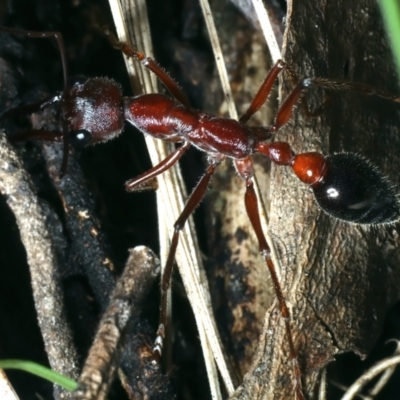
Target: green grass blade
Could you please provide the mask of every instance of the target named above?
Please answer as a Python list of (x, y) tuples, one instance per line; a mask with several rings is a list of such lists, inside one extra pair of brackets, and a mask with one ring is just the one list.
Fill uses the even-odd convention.
[(389, 40), (391, 46), (397, 69), (398, 76), (400, 77), (400, 4), (399, 0), (379, 0), (378, 2), (380, 7)]
[(51, 370), (51, 369), (30, 361), (18, 360), (0, 360), (0, 368), (7, 369), (16, 369), (23, 370), (38, 376), (62, 387), (70, 391), (77, 389), (78, 385), (75, 381), (60, 374)]

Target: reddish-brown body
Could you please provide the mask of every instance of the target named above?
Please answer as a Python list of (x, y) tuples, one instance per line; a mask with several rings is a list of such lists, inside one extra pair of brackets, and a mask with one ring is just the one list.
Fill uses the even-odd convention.
[(175, 142), (181, 142), (186, 141), (204, 151), (212, 153), (219, 153), (235, 159), (245, 158), (253, 153), (259, 140), (267, 140), (272, 136), (267, 128), (252, 128), (243, 123), (232, 119), (216, 117), (212, 115), (189, 108), (173, 98), (159, 94), (150, 94), (138, 96), (131, 98), (122, 98), (120, 86), (114, 81), (102, 78), (94, 78), (82, 83), (76, 82), (69, 91), (69, 101), (65, 101), (65, 114), (69, 132), (86, 131), (91, 132), (91, 143), (102, 142), (111, 139), (123, 131), (124, 120), (129, 122), (143, 133), (158, 139)]
[[(122, 97), (120, 86), (113, 80), (101, 78), (93, 78), (82, 83), (77, 82), (70, 88), (64, 108), (64, 115), (68, 130), (73, 138), (84, 131), (88, 136), (89, 143), (103, 142), (113, 138), (121, 133), (126, 120), (143, 133), (158, 139), (173, 142), (185, 142), (218, 157), (229, 157), (237, 161), (246, 159), (255, 152), (259, 152), (270, 158), (275, 164), (291, 166), (300, 180), (310, 185), (315, 184), (320, 181), (326, 168), (323, 156), (313, 153), (295, 155), (288, 144), (279, 142), (271, 143), (266, 142), (277, 129), (289, 119), (291, 115), (285, 107), (283, 113), (278, 114), (281, 121), (270, 127), (249, 127), (243, 122), (214, 116), (194, 109), (173, 98), (160, 94), (149, 94), (133, 97)], [(249, 178), (247, 170), (242, 163), (235, 163), (238, 172), (244, 179)], [(295, 99), (290, 98), (290, 108), (295, 104)], [(299, 98), (301, 91), (297, 91), (293, 97)]]
[[(204, 151), (214, 153), (221, 153), (228, 157), (241, 159), (246, 157), (255, 151), (256, 140), (251, 128), (235, 120), (224, 118), (220, 118), (186, 107), (174, 99), (160, 94), (148, 94), (125, 100), (125, 119), (145, 134), (147, 134), (159, 139), (177, 142), (186, 141)], [(266, 129), (265, 140), (269, 137)]]
[(85, 131), (90, 132), (92, 143), (107, 141), (120, 134), (123, 129), (123, 106), (122, 95), (120, 86), (113, 80), (102, 78), (94, 78), (83, 82), (77, 82), (70, 88), (67, 99), (64, 102), (63, 116), (68, 124), (67, 128), (69, 132)]

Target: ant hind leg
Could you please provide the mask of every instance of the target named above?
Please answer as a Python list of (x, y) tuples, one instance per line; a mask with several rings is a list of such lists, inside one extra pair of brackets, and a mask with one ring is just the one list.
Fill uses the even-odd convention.
[(189, 198), (183, 210), (174, 225), (174, 231), (168, 256), (162, 276), (161, 283), (161, 291), (160, 314), (159, 325), (153, 351), (155, 358), (158, 359), (162, 352), (163, 344), (163, 340), (165, 336), (165, 329), (167, 322), (167, 294), (170, 283), (177, 248), (179, 240), (180, 233), (189, 217), (202, 200), (205, 194), (212, 176), (217, 166), (222, 161), (223, 157), (221, 157), (213, 160), (207, 169), (206, 173), (202, 177)]
[(260, 253), (264, 259), (270, 273), (281, 315), (284, 321), (290, 357), (293, 367), (293, 379), (294, 383), (296, 400), (305, 400), (302, 387), (302, 375), (299, 364), (298, 353), (295, 348), (292, 332), (290, 325), (290, 313), (285, 300), (280, 283), (278, 279), (275, 266), (270, 255), (271, 251), (262, 229), (258, 206), (258, 202), (254, 188), (253, 179), (253, 171), (251, 157), (244, 159), (235, 161), (236, 168), (239, 174), (246, 184), (245, 201), (245, 208), (258, 241)]

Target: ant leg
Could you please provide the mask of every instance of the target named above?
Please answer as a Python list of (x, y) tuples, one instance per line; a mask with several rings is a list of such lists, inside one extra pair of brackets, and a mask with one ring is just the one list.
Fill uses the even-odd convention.
[[(63, 149), (63, 156), (59, 174), (60, 178), (62, 178), (65, 176), (68, 164), (69, 154), (69, 144), (70, 146), (68, 131), (67, 122), (65, 118), (62, 118), (62, 129)], [(66, 96), (64, 96), (65, 100)]]
[(346, 81), (333, 80), (322, 78), (312, 78), (311, 80), (312, 84), (319, 88), (328, 90), (337, 91), (342, 91), (347, 90), (357, 92), (366, 95), (372, 95), (396, 102), (400, 102), (400, 98), (398, 94), (395, 94), (383, 91), (369, 85), (361, 83), (357, 83)]
[(57, 131), (39, 130), (32, 130), (28, 131), (23, 131), (13, 135), (7, 137), (12, 142), (20, 142), (28, 140), (37, 140), (55, 142), (63, 142), (63, 157), (59, 175), (60, 175), (60, 178), (64, 177), (65, 175), (68, 162), (68, 155), (69, 157), (68, 149), (69, 145), (68, 136), (62, 132)]
[(278, 110), (273, 125), (269, 129), (272, 134), (282, 128), (291, 118), (293, 114), (293, 110), (298, 102), (302, 97), (307, 89), (313, 85), (313, 79), (309, 78), (304, 78), (298, 82), (296, 86), (285, 100)]
[[(68, 88), (68, 73), (67, 60), (64, 42), (62, 36), (60, 32), (35, 32), (22, 30), (3, 27), (0, 27), (0, 31), (6, 32), (15, 35), (19, 36), (23, 36), (31, 38), (37, 38), (41, 39), (46, 38), (55, 38), (59, 49), (63, 72), (63, 99), (65, 102), (69, 95)], [(68, 155), (69, 143), (68, 132), (67, 128), (66, 121), (63, 121), (62, 126), (63, 124), (63, 157), (62, 164), (60, 170), (60, 177), (64, 176), (66, 172), (68, 161)]]
[(31, 130), (29, 131), (23, 131), (8, 137), (11, 142), (20, 142), (28, 140), (38, 140), (54, 142), (60, 142), (63, 138), (63, 134), (57, 131), (37, 130)]
[(281, 71), (287, 67), (286, 63), (282, 60), (278, 60), (274, 66), (272, 67), (257, 93), (254, 98), (251, 104), (245, 113), (245, 114), (240, 117), (239, 122), (246, 123), (251, 117), (254, 114), (258, 111), (265, 102), (271, 91), (274, 83), (277, 77)]
[[(295, 75), (284, 61), (278, 60), (272, 68), (254, 98), (251, 104), (243, 116), (239, 120), (240, 122), (245, 123), (250, 119), (252, 115), (258, 111), (265, 102), (271, 91), (275, 80), (283, 69), (287, 70), (293, 82), (299, 82)], [(304, 81), (310, 81), (309, 84), (311, 87), (311, 80), (302, 79), (291, 94), (293, 97), (284, 103), (288, 103), (285, 107), (281, 106), (282, 112), (280, 109), (276, 118), (275, 123), (271, 129), (272, 133), (276, 131), (286, 124), (292, 114), (292, 110), (294, 106), (301, 97), (303, 91), (306, 87), (304, 85)], [(310, 112), (306, 102), (303, 98), (303, 103), (304, 111), (307, 116), (317, 116), (321, 114), (325, 108), (327, 101), (326, 101), (320, 106), (316, 112)], [(279, 120), (283, 117), (282, 121)], [(285, 115), (289, 113), (287, 117)]]
[[(328, 105), (331, 101), (330, 97), (326, 96), (324, 100), (314, 111), (310, 111), (306, 97), (302, 97), (301, 101), (302, 103), (303, 112), (307, 117), (314, 118), (320, 116), (326, 110)], [(290, 65), (286, 65), (286, 73), (288, 74), (293, 85), (294, 88), (296, 85), (300, 80), (297, 75), (293, 70)]]
[(204, 197), (206, 191), (210, 180), (216, 168), (225, 157), (219, 156), (213, 159), (206, 172), (200, 180), (188, 200), (183, 210), (174, 225), (174, 231), (168, 256), (161, 282), (161, 293), (160, 312), (159, 325), (153, 351), (153, 352), (157, 359), (162, 354), (163, 342), (165, 335), (165, 329), (167, 322), (167, 293), (170, 283), (176, 251), (178, 245), (180, 233), (184, 226), (188, 218)]
[[(314, 86), (322, 89), (334, 91), (343, 91), (347, 90), (357, 92), (366, 95), (372, 95), (396, 102), (400, 102), (400, 97), (396, 94), (380, 90), (367, 84), (321, 78), (317, 77), (311, 78), (304, 78), (300, 80), (289, 65), (285, 64), (284, 67), (286, 71), (289, 75), (291, 80), (294, 84), (298, 82), (291, 94), (293, 96), (291, 104), (287, 104), (287, 108), (283, 106), (289, 101), (290, 95), (281, 108), (283, 108), (282, 115), (283, 119), (281, 122), (277, 115), (272, 131), (277, 131), (288, 122), (292, 114), (293, 107), (300, 97), (302, 101), (303, 112), (306, 116), (314, 118), (322, 114), (328, 108), (331, 101), (330, 96), (326, 96), (324, 100), (314, 111), (310, 111), (307, 101), (302, 95), (304, 90), (309, 87)], [(285, 113), (290, 114), (285, 118)]]
[(21, 114), (28, 114), (40, 111), (60, 101), (61, 99), (59, 95), (55, 95), (47, 98), (38, 102), (34, 103), (13, 108), (6, 111), (0, 116), (0, 124), (7, 118), (13, 117), (13, 116)]
[(145, 54), (138, 51), (128, 44), (123, 42), (119, 42), (112, 32), (106, 27), (104, 30), (105, 33), (111, 43), (113, 47), (121, 51), (128, 57), (135, 58), (141, 62), (147, 69), (154, 73), (157, 77), (165, 86), (171, 94), (174, 97), (185, 106), (189, 108), (191, 107), (190, 103), (186, 95), (183, 91), (173, 79), (151, 58), (146, 56)]
[[(63, 120), (63, 132), (42, 130), (44, 129), (37, 130), (23, 131), (11, 136), (8, 136), (9, 140), (17, 142), (22, 141), (36, 139), (47, 141), (59, 142), (59, 141), (63, 140), (63, 158), (60, 170), (60, 175), (61, 179), (65, 175), (68, 162), (68, 156), (69, 140), (67, 132), (66, 122)], [(34, 103), (14, 108), (3, 113), (0, 118), (0, 125), (5, 119), (15, 115), (40, 111), (56, 103), (61, 101), (61, 97), (58, 93), (57, 95), (48, 97), (47, 99)], [(5, 30), (8, 32), (19, 34), (29, 34), (30, 37), (36, 32), (28, 32), (4, 28), (0, 28), (0, 30)], [(47, 34), (51, 34), (54, 32), (47, 32)]]
[(142, 185), (147, 181), (153, 178), (167, 170), (173, 166), (182, 156), (190, 146), (190, 142), (184, 142), (184, 144), (178, 148), (158, 164), (140, 176), (130, 180), (125, 183), (125, 189), (128, 191), (134, 191), (138, 186)]
[[(63, 123), (63, 133), (56, 131), (50, 131), (41, 129), (37, 130), (24, 131), (7, 137), (8, 139), (15, 142), (38, 139), (44, 141), (49, 141), (58, 142), (63, 139), (64, 146), (63, 159), (60, 171), (60, 177), (65, 175), (68, 159), (68, 135), (65, 133), (66, 131), (65, 123)], [(31, 113), (40, 111), (60, 101), (61, 97), (58, 93), (57, 95), (48, 97), (47, 99), (31, 104), (18, 107), (8, 110), (1, 115), (0, 120), (0, 124), (7, 118), (20, 114)], [(19, 33), (24, 31), (16, 31)], [(6, 28), (0, 28), (1, 30)], [(15, 30), (9, 30), (13, 32)]]
[(328, 109), (332, 102), (332, 97), (328, 95), (325, 95), (324, 99), (320, 105), (312, 111), (310, 109), (308, 105), (307, 99), (303, 96), (302, 101), (303, 112), (305, 116), (311, 118), (315, 118), (323, 114)]
[(9, 33), (13, 35), (22, 36), (33, 38), (55, 38), (60, 52), (61, 61), (63, 70), (63, 74), (64, 92), (66, 95), (68, 88), (68, 72), (65, 47), (64, 43), (63, 38), (60, 32), (52, 32), (54, 31), (46, 32), (35, 32), (16, 29), (3, 27), (0, 27), (0, 31)]
[[(328, 95), (319, 107), (315, 111), (311, 112), (309, 109), (306, 99), (301, 97), (305, 90), (310, 87), (314, 86), (321, 89), (333, 91), (353, 91), (364, 95), (375, 96), (399, 103), (400, 101), (400, 97), (396, 94), (380, 90), (372, 86), (365, 84), (346, 81), (334, 80), (323, 78), (304, 78), (298, 82), (298, 83), (279, 110), (274, 124), (271, 128), (272, 131), (276, 131), (286, 124), (291, 117), (293, 109), (297, 101), (301, 98), (304, 112), (306, 116), (315, 117), (324, 112), (329, 105), (331, 99)], [(288, 71), (293, 78), (295, 76), (291, 70), (287, 67)]]
[(276, 270), (270, 255), (271, 251), (262, 229), (258, 207), (258, 203), (254, 188), (253, 179), (253, 170), (251, 158), (233, 161), (239, 174), (246, 181), (245, 203), (245, 207), (258, 241), (260, 252), (269, 270), (278, 302), (281, 314), (284, 320), (289, 347), (290, 358), (293, 365), (294, 383), (297, 400), (305, 400), (302, 389), (301, 372), (299, 365), (297, 351), (295, 350), (290, 323), (290, 314), (283, 295), (281, 287), (276, 272)]

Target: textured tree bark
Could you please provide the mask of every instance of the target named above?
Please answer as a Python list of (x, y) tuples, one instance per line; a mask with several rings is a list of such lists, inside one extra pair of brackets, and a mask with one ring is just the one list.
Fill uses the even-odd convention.
[[(352, 351), (365, 358), (380, 333), (387, 308), (398, 300), (399, 275), (398, 225), (379, 227), (363, 227), (347, 224), (331, 218), (318, 209), (311, 193), (286, 168), (272, 167), (271, 186), (270, 230), (278, 253), (282, 285), (291, 313), (291, 322), (295, 345), (298, 350), (306, 397), (313, 400), (316, 396), (322, 369), (334, 359), (335, 354)], [(367, 83), (391, 91), (396, 90), (396, 78), (377, 6), (374, 1), (345, 2), (341, 1), (307, 1), (289, 1), (283, 56), (298, 76), (316, 76)], [(399, 119), (399, 106), (387, 101), (354, 93), (333, 94), (330, 108), (318, 118), (305, 118), (299, 108), (293, 121), (278, 134), (276, 139), (290, 142), (296, 152), (317, 151), (325, 154), (343, 151), (357, 152), (368, 158), (382, 170), (397, 187), (399, 183), (398, 169), (399, 136), (397, 130)], [(283, 322), (275, 302), (267, 312), (258, 350), (252, 367), (231, 399), (285, 399), (294, 398), (292, 370), (288, 357), (288, 347)], [(313, 91), (306, 96), (313, 109), (325, 99), (320, 91)], [(283, 79), (282, 99), (291, 89), (290, 79)]]

